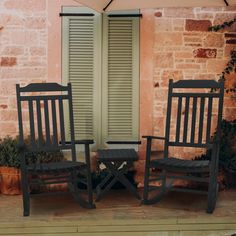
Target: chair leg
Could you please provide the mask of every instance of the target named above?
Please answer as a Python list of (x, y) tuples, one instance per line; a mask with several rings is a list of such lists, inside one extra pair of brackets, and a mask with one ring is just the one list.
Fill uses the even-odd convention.
[[(78, 184), (77, 177), (77, 172), (75, 171), (74, 170), (71, 174), (71, 179), (68, 184), (68, 187), (71, 193), (75, 200), (79, 203), (81, 207), (88, 209), (92, 209), (96, 208), (94, 204), (88, 201), (83, 199), (80, 195), (78, 186), (76, 185)], [(87, 187), (88, 189), (88, 186)]]
[(88, 143), (86, 146), (85, 144), (85, 156), (87, 167), (87, 177), (86, 175), (87, 181), (87, 186), (88, 202), (88, 208), (92, 209), (96, 208), (95, 204), (93, 202), (93, 195), (92, 182), (90, 162), (90, 151)]
[(217, 182), (217, 178), (213, 178), (212, 176), (212, 180), (210, 180), (208, 191), (208, 199), (207, 208), (206, 212), (210, 214), (213, 213), (214, 209), (215, 209), (219, 186)]
[(144, 183), (144, 187), (143, 198), (142, 203), (146, 204), (148, 200), (149, 187), (150, 170), (150, 166), (151, 152), (151, 145), (152, 141), (151, 139), (147, 139), (146, 156), (145, 168)]
[[(147, 198), (145, 199), (143, 199), (142, 203), (146, 205), (150, 205), (156, 203), (160, 201), (167, 191), (166, 190), (166, 179), (164, 175), (161, 186), (160, 190), (161, 189), (159, 193), (153, 197), (151, 198), (148, 197), (148, 192), (145, 194), (147, 194)], [(148, 190), (145, 191), (149, 191), (149, 187), (148, 185)], [(149, 185), (149, 182), (148, 183)]]
[(95, 204), (93, 202), (93, 196), (92, 181), (91, 174), (90, 170), (87, 174), (87, 188), (88, 200), (88, 204), (89, 208), (94, 209), (92, 208), (96, 208)]
[(23, 206), (23, 216), (29, 216), (30, 214), (30, 196), (28, 182), (28, 176), (26, 172), (27, 171), (21, 171), (21, 182), (22, 190)]
[(144, 185), (143, 198), (142, 203), (146, 204), (148, 200), (149, 194), (149, 183), (150, 171), (149, 167), (146, 167), (144, 178)]

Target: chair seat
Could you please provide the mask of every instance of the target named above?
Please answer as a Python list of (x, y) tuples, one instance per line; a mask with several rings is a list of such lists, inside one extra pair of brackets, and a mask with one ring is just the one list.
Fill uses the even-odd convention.
[(152, 160), (151, 163), (150, 162), (152, 168), (157, 168), (164, 169), (172, 171), (192, 172), (202, 172), (209, 171), (209, 161), (207, 160), (186, 160), (170, 157), (171, 158), (167, 158)]
[(31, 173), (32, 171), (41, 172), (46, 172), (55, 171), (59, 172), (60, 171), (64, 171), (81, 168), (81, 167), (86, 166), (85, 163), (80, 162), (68, 161), (61, 161), (63, 162), (59, 162), (43, 163), (29, 164), (28, 169)]

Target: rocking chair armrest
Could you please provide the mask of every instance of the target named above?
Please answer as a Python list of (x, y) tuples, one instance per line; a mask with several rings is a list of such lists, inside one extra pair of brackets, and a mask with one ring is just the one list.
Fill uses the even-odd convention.
[[(94, 142), (94, 140), (75, 140), (75, 144), (93, 144)], [(71, 141), (67, 141), (64, 143), (68, 144), (71, 144)], [(60, 142), (59, 142), (60, 144), (62, 143)]]
[(75, 144), (94, 144), (94, 140), (75, 140)]
[(105, 143), (110, 144), (127, 144), (128, 145), (133, 144), (137, 144), (137, 145), (141, 144), (141, 141), (140, 140), (126, 141), (118, 140), (116, 141), (108, 141)]
[(148, 136), (144, 135), (146, 136), (142, 136), (142, 138), (150, 139), (154, 139), (167, 140), (167, 138), (158, 136)]

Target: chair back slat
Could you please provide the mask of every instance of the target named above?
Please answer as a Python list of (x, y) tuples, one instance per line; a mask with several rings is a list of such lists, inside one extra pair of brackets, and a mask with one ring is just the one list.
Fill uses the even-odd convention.
[(212, 117), (212, 107), (213, 101), (212, 97), (209, 97), (208, 102), (208, 108), (207, 117), (207, 121), (206, 136), (206, 141), (209, 142), (210, 142), (211, 131)]
[(204, 127), (203, 128), (204, 113), (205, 102), (205, 98), (201, 97), (200, 104), (200, 109), (199, 120), (198, 135), (198, 143), (201, 144), (202, 142), (203, 129)]
[(33, 147), (37, 146), (36, 145), (35, 136), (35, 128), (34, 115), (33, 106), (33, 102), (34, 101), (30, 100), (28, 102), (29, 111), (30, 127), (30, 140)]
[(60, 119), (61, 135), (61, 143), (63, 147), (65, 144), (65, 128), (64, 113), (63, 100), (61, 99), (59, 99), (59, 113)]
[(188, 97), (186, 97), (185, 106), (184, 119), (184, 123), (183, 138), (183, 142), (185, 143), (187, 142), (188, 126), (189, 109), (189, 102), (190, 98)]
[(191, 130), (191, 137), (190, 142), (193, 143), (194, 143), (195, 134), (196, 118), (197, 102), (197, 97), (193, 97), (192, 111), (192, 115)]
[(176, 142), (179, 142), (180, 134), (180, 129), (181, 119), (182, 103), (182, 97), (179, 97), (178, 100), (178, 111), (177, 115), (176, 128)]
[[(75, 149), (74, 130), (73, 110), (72, 103), (72, 96), (71, 85), (64, 86), (54, 83), (47, 84), (31, 84), (24, 87), (16, 86), (17, 92), (17, 98), (19, 122), (20, 138), (23, 143), (28, 134), (27, 125), (29, 124), (30, 143), (28, 149), (32, 149), (32, 151), (58, 150), (71, 149), (72, 153), (72, 157), (75, 161), (76, 157)], [(68, 114), (69, 120), (68, 132), (70, 132), (69, 140), (66, 140), (66, 135), (65, 118)], [(29, 121), (22, 119), (22, 109), (28, 109), (29, 117)], [(63, 103), (68, 104), (68, 106), (64, 106)], [(29, 106), (24, 106), (25, 102)]]
[[(168, 99), (166, 123), (166, 136), (169, 141), (165, 144), (165, 150), (168, 150), (168, 146), (175, 146), (198, 147), (200, 148), (208, 146), (213, 129), (212, 124), (217, 124), (212, 122), (213, 116), (213, 110), (214, 112), (214, 117), (217, 113), (218, 126), (222, 118), (222, 112), (224, 89), (224, 82), (222, 81), (218, 82), (209, 80), (193, 81), (186, 80), (182, 81), (178, 81), (174, 83), (171, 79), (169, 85)], [(170, 124), (174, 121), (174, 125)], [(173, 107), (176, 106), (176, 109)]]
[(38, 139), (39, 145), (42, 145), (43, 143), (43, 138), (42, 125), (42, 121), (41, 108), (41, 104), (40, 100), (36, 100), (37, 116), (38, 133)]
[(53, 129), (53, 145), (56, 147), (58, 144), (58, 139), (57, 124), (57, 117), (56, 108), (56, 104), (55, 100), (51, 100), (52, 112)]
[(50, 124), (49, 115), (48, 100), (44, 100), (44, 109), (45, 125), (46, 141), (46, 145), (49, 146), (51, 145), (50, 134)]
[[(71, 145), (75, 148), (75, 141), (74, 124), (74, 119), (73, 114), (72, 110), (73, 112), (72, 96), (72, 90), (71, 85), (72, 84), (68, 83), (68, 94), (69, 98), (68, 101), (69, 109), (71, 112), (70, 111), (69, 116), (70, 124), (73, 124), (73, 129), (70, 130)], [(75, 161), (76, 161), (76, 150), (77, 149), (73, 148), (72, 151), (72, 160)]]

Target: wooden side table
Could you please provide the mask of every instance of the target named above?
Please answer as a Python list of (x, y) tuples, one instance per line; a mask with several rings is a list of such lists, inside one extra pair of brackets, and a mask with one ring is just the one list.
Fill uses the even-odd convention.
[(138, 160), (138, 156), (135, 150), (133, 149), (110, 149), (106, 150), (98, 150), (98, 161), (106, 166), (107, 170), (108, 170), (108, 174), (97, 187), (97, 196), (96, 201), (99, 201), (111, 188), (114, 184), (118, 181), (123, 184), (125, 188), (131, 192), (137, 199), (141, 199), (138, 193), (136, 188), (134, 186), (127, 178), (125, 174), (126, 174), (131, 166), (132, 166), (133, 162)]

